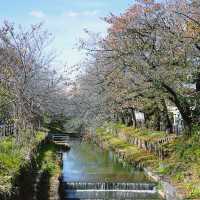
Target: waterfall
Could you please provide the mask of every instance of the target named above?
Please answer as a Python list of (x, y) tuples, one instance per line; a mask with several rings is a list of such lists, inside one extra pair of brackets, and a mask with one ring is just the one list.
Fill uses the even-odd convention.
[(65, 195), (65, 200), (82, 199), (122, 199), (159, 199), (157, 193), (155, 189), (155, 183), (131, 183), (99, 182), (66, 182), (64, 183)]
[(67, 182), (65, 183), (64, 184), (64, 188), (67, 190), (154, 190), (155, 184), (153, 183), (124, 183), (106, 182)]

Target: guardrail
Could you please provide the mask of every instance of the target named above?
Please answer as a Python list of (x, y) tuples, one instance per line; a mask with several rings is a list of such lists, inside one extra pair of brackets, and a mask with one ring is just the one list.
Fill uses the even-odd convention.
[(15, 125), (13, 124), (7, 124), (5, 125), (0, 125), (0, 139), (4, 138), (5, 137), (13, 135), (15, 132)]

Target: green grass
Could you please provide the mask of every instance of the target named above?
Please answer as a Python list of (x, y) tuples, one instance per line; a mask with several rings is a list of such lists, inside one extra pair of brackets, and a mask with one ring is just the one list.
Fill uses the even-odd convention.
[(37, 157), (37, 161), (39, 168), (43, 171), (47, 172), (52, 176), (60, 172), (60, 167), (58, 159), (56, 155), (57, 155), (57, 146), (54, 144), (48, 143), (50, 144), (45, 144), (39, 151), (39, 156)]
[(110, 123), (105, 123), (102, 127), (97, 129), (97, 132), (101, 131), (105, 131), (111, 133), (115, 135), (115, 133), (122, 133), (127, 137), (135, 137), (148, 141), (156, 141), (166, 136), (166, 133), (163, 131), (156, 131), (144, 129), (141, 129), (132, 127), (128, 127), (123, 124), (119, 123), (114, 123), (108, 122)]
[(21, 168), (28, 164), (30, 161), (28, 158), (28, 154), (44, 139), (46, 134), (43, 132), (38, 132), (37, 131), (35, 140), (28, 141), (26, 145), (18, 145), (14, 137), (9, 137), (2, 140), (0, 140), (0, 193), (8, 193), (11, 191), (13, 178), (14, 179), (19, 173)]
[(184, 192), (188, 198), (193, 198), (200, 199), (200, 148), (199, 141), (194, 138), (196, 137), (191, 137), (190, 139), (182, 138), (176, 139), (175, 141), (165, 145), (165, 148), (170, 150), (171, 153), (163, 162), (165, 169), (162, 170), (162, 174), (170, 177), (174, 184)]
[(130, 137), (135, 137), (148, 141), (156, 141), (166, 136), (165, 132), (159, 131), (153, 131), (145, 129), (136, 129), (132, 127), (124, 127), (126, 128), (121, 128), (121, 130), (120, 131)]
[(11, 189), (12, 185), (12, 177), (16, 175), (19, 171), (20, 167), (25, 164), (24, 161), (22, 152), (20, 148), (15, 143), (14, 139), (10, 137), (0, 141), (0, 193), (1, 191), (2, 190), (7, 192)]
[(45, 138), (47, 134), (47, 133), (42, 131), (38, 131), (36, 134), (35, 140), (37, 144), (38, 143), (45, 139)]

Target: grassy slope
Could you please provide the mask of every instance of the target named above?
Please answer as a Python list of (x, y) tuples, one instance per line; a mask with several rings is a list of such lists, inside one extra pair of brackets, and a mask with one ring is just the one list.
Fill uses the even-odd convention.
[[(103, 143), (105, 148), (109, 148), (115, 151), (120, 151), (124, 153), (125, 159), (129, 162), (138, 162), (144, 165), (149, 167), (159, 175), (170, 177), (171, 182), (190, 199), (200, 199), (200, 145), (200, 140), (198, 134), (192, 138), (188, 140), (184, 138), (179, 138), (172, 142), (163, 146), (170, 152), (169, 156), (162, 161), (160, 160), (154, 155), (138, 148), (138, 147), (129, 144), (123, 140), (123, 134), (135, 137), (150, 141), (155, 141), (165, 136), (165, 133), (161, 132), (152, 131), (135, 129), (118, 124), (107, 124), (102, 128), (97, 129), (97, 136)], [(121, 138), (116, 136), (116, 131), (120, 132)]]
[(109, 133), (104, 129), (101, 128), (96, 130), (97, 138), (103, 143), (104, 147), (105, 148), (110, 149), (116, 152), (118, 152), (124, 155), (127, 162), (128, 161), (130, 163), (134, 163), (136, 162), (146, 166), (158, 167), (159, 162), (156, 156), (144, 150), (139, 149), (137, 146), (129, 144), (127, 142), (120, 138), (113, 135), (114, 134)]
[(47, 144), (45, 144), (39, 151), (39, 155), (36, 160), (38, 164), (39, 169), (43, 171), (48, 173), (51, 177), (52, 176), (56, 175), (60, 173), (60, 166), (59, 161), (57, 157), (57, 146), (55, 144), (49, 143)]
[(174, 184), (178, 188), (184, 193), (185, 193), (187, 197), (191, 199), (191, 198), (200, 199), (200, 145), (199, 138), (198, 140), (195, 136), (189, 139), (189, 140), (185, 138), (180, 138), (169, 144), (165, 145), (165, 148), (169, 149), (170, 153), (171, 152), (170, 156), (164, 160), (158, 170), (159, 173), (165, 175), (170, 176), (171, 180)]
[(31, 152), (35, 149), (37, 149), (38, 144), (45, 138), (46, 134), (47, 133), (41, 132), (37, 132), (36, 134), (36, 138), (25, 145), (17, 145), (15, 139), (16, 138), (9, 137), (2, 140), (0, 140), (0, 193), (7, 193), (11, 192), (12, 184), (13, 179), (19, 174), (21, 168), (29, 164), (30, 160), (30, 156)]

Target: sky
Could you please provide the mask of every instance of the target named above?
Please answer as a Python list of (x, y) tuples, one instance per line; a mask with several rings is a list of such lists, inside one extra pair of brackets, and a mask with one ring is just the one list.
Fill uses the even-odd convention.
[(0, 23), (6, 20), (13, 23), (17, 25), (20, 24), (25, 27), (32, 25), (30, 24), (44, 23), (44, 28), (54, 35), (54, 40), (51, 45), (51, 48), (57, 52), (58, 58), (62, 62), (67, 62), (68, 65), (74, 65), (84, 60), (84, 55), (82, 54), (76, 49), (79, 38), (87, 37), (85, 36), (84, 29), (94, 32), (105, 34), (108, 26), (101, 18), (106, 16), (110, 13), (119, 14), (121, 13), (131, 5), (133, 4), (133, 0), (0, 0)]

